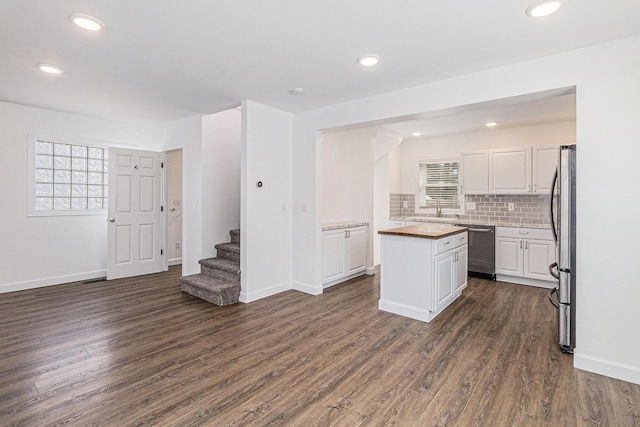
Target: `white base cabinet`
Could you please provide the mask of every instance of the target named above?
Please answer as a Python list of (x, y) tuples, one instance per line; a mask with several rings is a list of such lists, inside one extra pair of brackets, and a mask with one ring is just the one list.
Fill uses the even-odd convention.
[(496, 280), (551, 288), (555, 286), (556, 280), (549, 274), (549, 265), (556, 260), (556, 246), (550, 230), (544, 229), (501, 227), (496, 227), (495, 249), (496, 253)]
[(389, 235), (382, 235), (381, 278), (381, 296), (378, 305), (381, 310), (401, 315), (425, 322), (429, 322), (460, 296), (462, 291), (467, 285), (468, 236), (466, 231), (437, 240), (423, 238)]
[(367, 242), (367, 226), (358, 226), (360, 227), (345, 228), (323, 231), (323, 287), (328, 287), (357, 276), (365, 272), (366, 268)]

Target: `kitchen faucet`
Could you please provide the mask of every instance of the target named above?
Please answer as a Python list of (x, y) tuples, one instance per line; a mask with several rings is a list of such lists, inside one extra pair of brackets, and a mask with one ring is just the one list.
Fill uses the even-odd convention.
[(442, 211), (441, 205), (440, 204), (440, 200), (438, 199), (436, 199), (436, 216), (437, 218), (441, 217)]

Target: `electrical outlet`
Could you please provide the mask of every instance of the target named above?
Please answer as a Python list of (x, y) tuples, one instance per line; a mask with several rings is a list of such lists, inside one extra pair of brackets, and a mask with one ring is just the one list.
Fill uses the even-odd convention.
[(476, 208), (476, 203), (474, 202), (467, 202), (466, 205), (467, 210), (475, 210)]
[(181, 243), (180, 241), (176, 241), (175, 244), (175, 249), (181, 249)]
[(514, 203), (508, 203), (508, 211), (514, 211)]
[(408, 201), (403, 201), (403, 208), (408, 208)]

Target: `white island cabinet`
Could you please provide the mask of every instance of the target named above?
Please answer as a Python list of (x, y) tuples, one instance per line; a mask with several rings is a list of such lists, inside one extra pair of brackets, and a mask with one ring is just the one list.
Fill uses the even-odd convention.
[(467, 283), (468, 235), (465, 227), (437, 224), (425, 224), (389, 230), (379, 231), (382, 237), (381, 272), (379, 309), (429, 323), (461, 294)]

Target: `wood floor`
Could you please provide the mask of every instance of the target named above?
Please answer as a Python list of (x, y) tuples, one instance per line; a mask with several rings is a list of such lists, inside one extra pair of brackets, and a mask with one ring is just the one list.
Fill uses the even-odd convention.
[(325, 425), (480, 426), (640, 426), (640, 386), (572, 369), (572, 356), (562, 354), (555, 343), (555, 314), (544, 289), (472, 279), (462, 297), (429, 325), (377, 310), (378, 276), (367, 276), (327, 289), (323, 295), (313, 296), (291, 291), (249, 304), (217, 307), (180, 292), (180, 267), (173, 267), (168, 273), (89, 284), (77, 283), (0, 295), (0, 426), (14, 426), (242, 425), (297, 426)]

